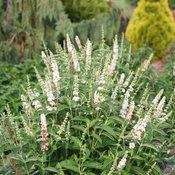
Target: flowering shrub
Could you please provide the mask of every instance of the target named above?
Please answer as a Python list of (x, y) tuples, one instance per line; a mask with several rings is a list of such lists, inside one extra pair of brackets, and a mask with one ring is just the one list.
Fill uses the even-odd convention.
[(135, 71), (133, 59), (131, 59), (131, 49), (127, 50), (122, 41), (119, 47), (116, 36), (112, 51), (103, 41), (99, 49), (93, 51), (91, 41), (88, 40), (85, 46), (82, 46), (78, 36), (76, 38), (78, 53), (67, 35), (66, 49), (62, 49), (59, 45), (56, 46), (57, 50), (56, 55), (46, 49), (42, 53), (42, 57), (46, 67), (43, 71), (44, 77), (40, 74), (41, 72), (35, 67), (36, 76), (38, 80), (38, 84), (33, 89), (28, 78), (28, 84), (21, 96), (23, 110), (15, 117), (11, 111), (9, 106), (6, 107), (6, 112), (2, 114), (0, 120), (1, 146), (0, 150), (1, 158), (1, 173), (12, 174), (13, 171), (19, 171), (23, 174), (32, 174), (89, 175), (138, 174), (161, 174), (161, 159), (166, 149), (166, 131), (169, 125), (166, 121), (170, 117), (172, 112), (169, 109), (173, 99), (174, 93), (167, 101), (161, 89), (153, 99), (149, 94), (149, 86), (148, 82), (145, 83), (146, 74), (152, 55)]

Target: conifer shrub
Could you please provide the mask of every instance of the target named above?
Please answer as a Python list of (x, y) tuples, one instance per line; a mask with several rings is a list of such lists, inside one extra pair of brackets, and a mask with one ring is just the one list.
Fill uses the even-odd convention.
[(21, 174), (32, 174), (87, 175), (144, 174), (156, 174), (161, 175), (162, 169), (161, 165), (162, 159), (166, 157), (167, 146), (169, 143), (166, 138), (169, 125), (168, 122), (172, 113), (170, 109), (175, 94), (172, 94), (170, 98), (166, 99), (161, 89), (156, 96), (150, 96), (150, 87), (148, 81), (145, 81), (149, 64), (153, 55), (142, 65), (135, 68), (130, 49), (125, 46), (123, 42), (119, 45), (116, 37), (114, 41), (113, 49), (109, 48), (104, 42), (104, 37), (99, 49), (92, 51), (92, 42), (88, 40), (85, 46), (82, 45), (78, 37), (76, 37), (78, 52), (70, 41), (69, 37), (67, 37), (67, 44), (65, 49), (56, 44), (57, 51), (54, 55), (50, 50), (46, 49), (41, 53), (46, 68), (40, 71), (37, 67), (34, 67), (38, 81), (33, 88), (28, 78), (27, 85), (23, 84), (24, 90), (21, 94), (22, 109), (18, 114), (14, 115), (8, 104), (5, 111), (0, 118), (0, 153), (1, 157), (0, 162), (0, 174), (13, 174), (16, 169), (20, 170)]
[(65, 6), (65, 9), (68, 14), (70, 19), (74, 22), (78, 22), (85, 19), (89, 19), (94, 17), (99, 14), (104, 12), (108, 12), (109, 10), (109, 6), (106, 0), (73, 0), (62, 0)]
[(140, 0), (127, 27), (126, 34), (127, 39), (133, 44), (134, 48), (138, 48), (144, 45), (145, 44), (152, 48), (155, 55), (155, 57), (161, 58), (164, 54), (166, 49), (170, 43), (174, 40), (175, 40), (175, 24), (170, 10), (168, 5), (168, 1), (166, 0)]

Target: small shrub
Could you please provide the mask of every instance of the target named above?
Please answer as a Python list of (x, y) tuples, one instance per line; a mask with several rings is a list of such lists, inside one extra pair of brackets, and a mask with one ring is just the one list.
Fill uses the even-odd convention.
[[(42, 57), (46, 66), (41, 75), (39, 70), (35, 69), (38, 82), (33, 89), (29, 81), (21, 97), (23, 109), (16, 117), (10, 110), (9, 106), (6, 107), (6, 113), (3, 113), (0, 119), (0, 132), (2, 136), (0, 139), (1, 146), (0, 150), (2, 170), (0, 169), (1, 173), (11, 173), (18, 168), (24, 174), (65, 174), (76, 175), (80, 174), (93, 175), (132, 174), (161, 174), (161, 160), (167, 148), (166, 133), (169, 127), (167, 120), (172, 113), (169, 109), (173, 99), (173, 94), (166, 100), (162, 90), (154, 97), (149, 95), (149, 87), (148, 82), (145, 82), (146, 74), (152, 55), (139, 69), (134, 69), (134, 62), (131, 58), (131, 50), (128, 51), (123, 42), (119, 45), (116, 37), (112, 50), (102, 42), (98, 50), (92, 51), (92, 43), (88, 40), (85, 47), (81, 45), (80, 40), (76, 38), (79, 51), (77, 52), (71, 43), (69, 37), (67, 37), (67, 48), (66, 50), (57, 45), (57, 51), (55, 55), (47, 49), (42, 53)], [(13, 162), (13, 166), (8, 163), (8, 161)]]
[(78, 22), (85, 19), (89, 19), (94, 17), (99, 14), (104, 12), (108, 12), (109, 10), (109, 6), (106, 0), (73, 0), (62, 0), (65, 6), (66, 11), (68, 14), (70, 19), (75, 22)]
[(138, 4), (128, 25), (126, 32), (126, 36), (128, 40), (132, 43), (135, 48), (139, 48), (145, 44), (152, 48), (155, 55), (155, 57), (161, 58), (164, 54), (166, 49), (170, 43), (174, 40), (175, 40), (175, 25), (170, 9), (169, 9), (167, 0), (141, 0)]

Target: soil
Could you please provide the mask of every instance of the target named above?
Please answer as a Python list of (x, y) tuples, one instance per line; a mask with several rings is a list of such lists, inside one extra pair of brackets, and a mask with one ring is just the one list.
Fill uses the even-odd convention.
[(160, 59), (162, 60), (156, 60), (152, 61), (151, 66), (159, 73), (160, 73), (164, 71), (164, 66), (166, 63), (165, 59)]

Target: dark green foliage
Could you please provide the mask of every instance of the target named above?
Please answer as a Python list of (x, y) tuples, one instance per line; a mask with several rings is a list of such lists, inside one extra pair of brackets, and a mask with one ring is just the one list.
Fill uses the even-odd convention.
[(119, 28), (120, 24), (119, 15), (120, 12), (117, 10), (111, 10), (110, 12), (101, 14), (92, 19), (88, 20), (84, 20), (78, 23), (75, 23), (74, 26), (74, 34), (80, 37), (81, 40), (84, 44), (86, 41), (88, 37), (95, 45), (99, 45), (99, 41), (101, 41), (102, 34), (102, 30), (104, 31), (104, 35), (105, 39), (108, 44), (112, 44), (112, 40), (114, 36), (117, 32)]
[(169, 0), (169, 3), (170, 7), (175, 8), (175, 0)]
[(68, 14), (70, 19), (75, 22), (78, 22), (85, 19), (89, 19), (94, 17), (99, 14), (104, 12), (108, 12), (109, 11), (109, 7), (107, 1), (105, 0), (62, 0), (65, 6), (66, 11)]
[[(4, 112), (4, 108), (8, 103), (12, 108), (14, 113), (19, 112), (20, 110), (20, 106), (21, 106), (19, 97), (21, 93), (22, 89), (22, 85), (27, 79), (27, 75), (31, 79), (33, 83), (37, 81), (36, 80), (34, 69), (33, 66), (34, 64), (38, 65), (42, 70), (42, 64), (40, 61), (40, 59), (36, 60), (35, 60), (27, 59), (24, 64), (9, 64), (2, 62), (0, 62), (0, 106), (0, 112), (1, 114), (3, 110)], [(39, 57), (38, 54), (37, 57)]]

